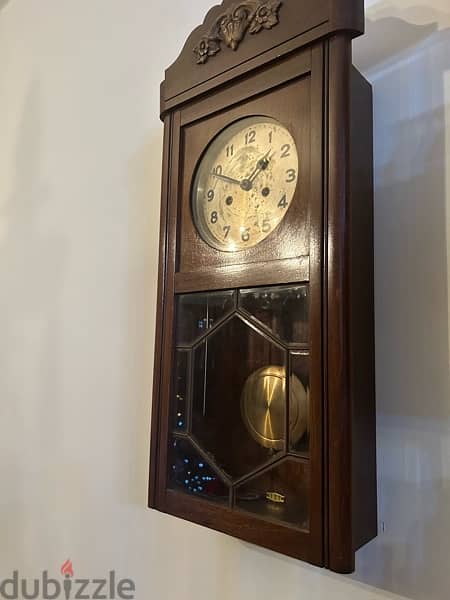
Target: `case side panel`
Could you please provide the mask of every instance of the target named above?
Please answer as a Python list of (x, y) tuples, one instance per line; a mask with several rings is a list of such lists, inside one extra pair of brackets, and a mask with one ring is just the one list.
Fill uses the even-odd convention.
[(162, 359), (162, 348), (164, 333), (163, 312), (166, 283), (167, 228), (167, 218), (170, 164), (170, 143), (172, 132), (172, 115), (168, 114), (164, 120), (163, 166), (161, 196), (160, 231), (159, 260), (155, 343), (151, 427), (150, 464), (148, 506), (152, 508), (158, 508), (157, 503), (157, 466), (159, 462), (158, 447), (160, 416), (160, 402), (161, 396), (160, 392)]
[(351, 433), (352, 421), (350, 378), (349, 304), (350, 299), (349, 278), (350, 254), (349, 226), (350, 180), (350, 116), (351, 40), (349, 36), (342, 34), (331, 38), (328, 45), (329, 56), (328, 67), (329, 92), (328, 97), (328, 181), (327, 268), (325, 274), (325, 284), (327, 288), (327, 337), (327, 370), (325, 375), (327, 380), (328, 493), (329, 522), (328, 527), (329, 566), (331, 570), (342, 573), (351, 573), (354, 569), (354, 558), (352, 528), (352, 437)]
[(352, 467), (353, 490), (352, 501), (353, 525), (353, 546), (356, 550), (377, 535), (376, 429), (374, 333), (374, 282), (373, 183), (373, 125), (372, 88), (359, 72), (353, 67), (351, 85), (352, 118), (351, 129), (351, 319), (351, 381), (353, 424), (352, 433), (353, 458)]

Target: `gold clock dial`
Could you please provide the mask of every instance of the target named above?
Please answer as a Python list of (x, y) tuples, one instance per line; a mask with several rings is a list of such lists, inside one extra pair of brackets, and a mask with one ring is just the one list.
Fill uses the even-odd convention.
[(258, 117), (243, 118), (222, 131), (209, 146), (197, 168), (192, 193), (192, 207), (195, 224), (202, 238), (211, 246), (222, 251), (235, 252), (256, 246), (271, 234), (285, 217), (292, 202), (298, 181), (299, 161), (295, 142), (289, 131), (279, 122), (270, 117)]

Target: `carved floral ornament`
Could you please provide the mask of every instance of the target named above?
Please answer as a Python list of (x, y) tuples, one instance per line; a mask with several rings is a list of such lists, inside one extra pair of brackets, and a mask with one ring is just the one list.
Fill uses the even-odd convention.
[(251, 34), (255, 34), (264, 29), (270, 29), (279, 23), (278, 14), (282, 0), (248, 0), (234, 5), (216, 20), (208, 35), (202, 37), (194, 50), (198, 64), (203, 64), (220, 51), (222, 41), (233, 50), (237, 49), (247, 31)]

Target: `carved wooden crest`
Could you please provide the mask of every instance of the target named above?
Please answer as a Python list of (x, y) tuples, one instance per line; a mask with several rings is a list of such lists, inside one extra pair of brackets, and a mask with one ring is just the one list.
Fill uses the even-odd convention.
[(209, 33), (202, 37), (194, 49), (198, 64), (203, 64), (220, 51), (222, 42), (233, 50), (237, 50), (246, 33), (255, 34), (264, 29), (270, 29), (279, 23), (278, 14), (282, 0), (248, 0), (233, 5), (224, 13), (217, 18)]

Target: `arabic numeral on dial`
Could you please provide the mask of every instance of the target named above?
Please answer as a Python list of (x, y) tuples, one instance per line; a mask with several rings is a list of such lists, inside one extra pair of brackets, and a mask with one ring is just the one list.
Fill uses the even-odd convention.
[(241, 240), (244, 242), (248, 242), (250, 239), (250, 231), (247, 227), (247, 229), (243, 229), (241, 232)]
[(281, 148), (281, 158), (286, 158), (290, 156), (290, 144), (284, 144)]
[(217, 175), (222, 175), (223, 171), (222, 165), (218, 165), (213, 169), (213, 173)]
[(278, 207), (283, 209), (287, 207), (288, 203), (287, 201), (286, 194), (284, 194), (280, 201), (279, 200)]
[(207, 197), (210, 202), (214, 199), (215, 195), (215, 194), (214, 190), (210, 189), (207, 193)]
[(264, 233), (268, 233), (271, 229), (271, 223), (269, 219), (264, 219), (262, 225), (262, 230)]
[(215, 211), (214, 210), (211, 214), (211, 222), (212, 224), (216, 224), (218, 220), (218, 213)]
[(234, 145), (231, 145), (227, 147), (226, 152), (227, 158), (232, 157), (234, 154)]
[(295, 170), (293, 169), (288, 169), (286, 172), (286, 177), (287, 175), (286, 182), (289, 183), (290, 183), (296, 180), (297, 175)]
[(252, 130), (246, 134), (245, 137), (245, 143), (246, 145), (254, 143), (256, 139), (256, 131)]
[(225, 226), (223, 227), (224, 235), (224, 239), (228, 239), (227, 238), (230, 232), (231, 228), (231, 226)]
[(272, 144), (273, 138), (273, 131), (270, 131), (269, 134), (269, 143)]

